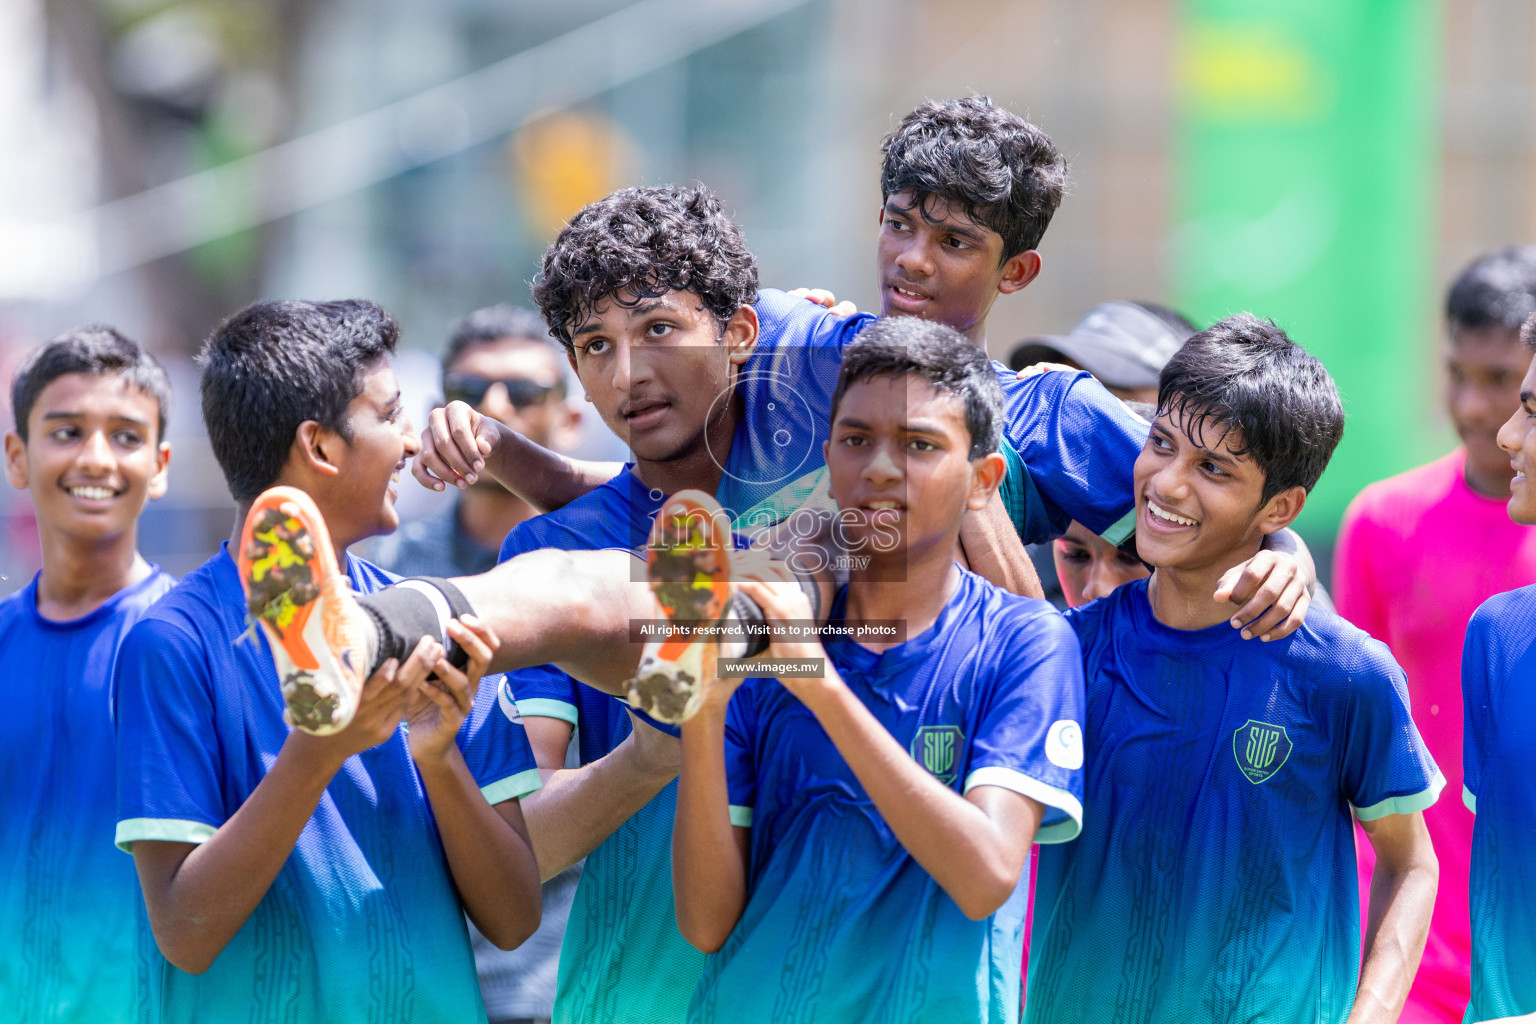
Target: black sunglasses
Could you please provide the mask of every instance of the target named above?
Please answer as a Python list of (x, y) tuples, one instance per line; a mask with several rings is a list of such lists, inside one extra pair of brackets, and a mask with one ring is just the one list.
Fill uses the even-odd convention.
[(468, 374), (446, 374), (443, 381), (443, 390), (445, 402), (462, 401), (473, 406), (481, 405), (490, 387), (498, 383), (502, 384), (512, 405), (520, 409), (543, 404), (554, 391), (564, 394), (564, 384), (542, 385), (523, 378), (496, 380)]

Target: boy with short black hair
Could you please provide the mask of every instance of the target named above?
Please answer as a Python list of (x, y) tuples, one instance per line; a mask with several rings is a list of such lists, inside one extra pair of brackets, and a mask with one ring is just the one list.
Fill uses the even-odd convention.
[[(1465, 1013), (1466, 1021), (1536, 1020), (1536, 979), (1528, 967), (1536, 958), (1536, 872), (1533, 868), (1531, 836), (1536, 833), (1536, 788), (1529, 769), (1527, 737), (1536, 725), (1536, 700), (1532, 699), (1532, 681), (1536, 676), (1536, 585), (1528, 585), (1490, 598), (1476, 610), (1466, 632), (1461, 674), (1464, 700), (1464, 805), (1476, 815), (1472, 834), (1469, 887), (1471, 935), (1470, 1000)], [(1532, 359), (1520, 387), (1520, 405), (1498, 431), (1498, 443), (1514, 471), (1506, 513), (1517, 524), (1536, 526), (1536, 489), (1530, 481), (1536, 474), (1536, 359)], [(1527, 350), (1536, 350), (1536, 317), (1534, 313), (1524, 324), (1520, 336)]]
[[(521, 725), (494, 685), (475, 687), (497, 639), (470, 619), (446, 631), (468, 656), (461, 672), (431, 637), (377, 669), (350, 703), (295, 676), (278, 681), (266, 644), (287, 644), (297, 632), (343, 629), (330, 617), (304, 617), (297, 604), (304, 591), (377, 590), (393, 578), (345, 552), (353, 542), (395, 528), (394, 480), (418, 445), (388, 362), (399, 332), (393, 318), (370, 302), (257, 302), (216, 328), (201, 354), (203, 413), (214, 450), (245, 520), (257, 524), (189, 576), (129, 632), (118, 664), (116, 693), (120, 803), (116, 840), (136, 861), (156, 947), (145, 944), (147, 1004), (156, 1020), (208, 1022), (258, 1019), (461, 1021), (484, 1015), (463, 914), (505, 949), (520, 943), (539, 923), (539, 876), (517, 801), (540, 785)], [(269, 586), (248, 607), (264, 630), (251, 632), (235, 555), (264, 564)], [(323, 509), (330, 534), (297, 529)], [(274, 603), (288, 610), (275, 631), (268, 620)]]
[[(790, 632), (813, 617), (800, 588), (745, 580), (735, 585), (759, 603), (777, 630), (767, 660), (812, 659), (821, 663), (803, 676), (784, 669), (776, 679), (711, 679), (700, 714), (683, 725), (683, 759), (673, 851), (679, 927), (711, 956), (689, 1012), (690, 1021), (1010, 1021), (1016, 1018), (1025, 888), (1018, 884), (1032, 842), (1066, 842), (1081, 827), (1082, 681), (1078, 646), (1060, 616), (1044, 601), (1011, 595), (958, 566), (952, 556), (963, 515), (988, 501), (1005, 471), (998, 445), (1002, 394), (989, 361), (950, 327), (913, 318), (895, 318), (875, 324), (847, 349), (835, 398), (827, 462), (841, 522), (853, 548), (868, 558), (837, 597), (830, 617), (838, 638), (822, 642)], [(904, 634), (880, 639), (894, 622)]]
[[(1085, 828), (1076, 842), (1041, 852), (1037, 882), (1027, 1021), (1393, 1021), (1400, 1011), (1424, 944), (1434, 897), (1437, 863), (1421, 816), (1444, 784), (1410, 717), (1403, 676), (1386, 647), (1330, 613), (1314, 608), (1299, 631), (1268, 645), (1245, 644), (1224, 624), (1231, 612), (1212, 598), (1213, 582), (1299, 514), (1343, 432), (1343, 407), (1325, 368), (1271, 323), (1242, 313), (1192, 337), (1161, 373), (1157, 419), (1136, 466), (1137, 551), (1153, 573), (1067, 615), (1082, 645), (1088, 692)], [(1361, 962), (1352, 814), (1361, 821), (1377, 855), (1363, 968)]]
[(164, 369), (135, 343), (110, 327), (96, 325), (70, 330), (28, 354), (17, 371), (10, 390), (16, 426), (5, 437), (7, 480), (30, 493), (40, 534), (43, 567), (27, 587), (0, 603), (0, 658), (6, 690), (6, 713), (0, 720), (0, 875), (8, 880), (8, 895), (0, 904), (0, 1002), (11, 1019), (108, 1024), (139, 1019), (135, 949), (138, 891), (130, 863), (110, 849), (116, 799), (109, 686), (122, 639), (134, 621), (176, 582), (137, 552), (137, 523), (147, 501), (164, 496), (171, 447), (163, 438), (171, 391)]

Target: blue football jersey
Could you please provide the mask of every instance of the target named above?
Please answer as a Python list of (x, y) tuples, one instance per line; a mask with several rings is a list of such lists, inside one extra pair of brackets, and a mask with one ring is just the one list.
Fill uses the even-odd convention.
[(736, 388), (742, 412), (715, 496), (732, 516), (753, 508), (777, 506), (777, 513), (766, 518), (771, 523), (801, 503), (800, 482), (824, 465), (824, 443), (829, 436), (831, 399), (836, 386), (844, 346), (875, 318), (866, 313), (839, 318), (817, 304), (770, 289), (763, 289), (755, 306), (759, 319), (759, 339), (753, 353), (737, 373)]
[(1077, 841), (1040, 851), (1025, 1015), (1028, 1022), (1345, 1021), (1354, 1002), (1360, 955), (1358, 886), (1351, 809), (1363, 820), (1422, 810), (1433, 802), (1444, 783), (1410, 718), (1405, 678), (1386, 647), (1331, 613), (1314, 609), (1297, 633), (1269, 644), (1247, 642), (1225, 623), (1192, 632), (1167, 628), (1152, 615), (1146, 581), (1137, 581), (1067, 615), (1082, 644), (1088, 695), (1085, 825)]
[[(675, 780), (587, 856), (563, 940), (553, 1019), (561, 1024), (606, 1024), (611, 1021), (669, 1024), (682, 1018), (703, 966), (704, 956), (683, 939), (676, 926), (671, 874), (670, 849), (676, 798)], [(632, 551), (643, 545), (666, 495), (647, 489), (627, 466), (618, 476), (560, 509), (517, 525), (502, 547), (502, 560), (537, 549)], [(522, 716), (563, 719), (577, 727), (581, 764), (590, 764), (614, 750), (632, 730), (626, 703), (580, 683), (550, 665), (508, 673), (507, 679)]]
[(1536, 1012), (1536, 858), (1536, 777), (1532, 776), (1526, 741), (1536, 727), (1536, 587), (1526, 587), (1492, 597), (1479, 608), (1469, 623), (1463, 653), (1464, 739), (1464, 801), (1475, 814), (1469, 886), (1472, 933), (1471, 996), (1465, 1019), (1475, 1022)]
[(1004, 487), (1005, 503), (1025, 544), (1039, 543), (1063, 533), (1074, 519), (1117, 545), (1134, 531), (1133, 468), (1151, 428), (1089, 374), (1053, 371), (1018, 380), (1015, 371), (993, 362), (1004, 393), (1003, 453), (1010, 469)]
[[(142, 925), (139, 962), (149, 1020), (205, 1023), (226, 1021), (459, 1022), (485, 1018), (470, 942), (435, 820), (402, 729), (386, 742), (349, 758), (331, 782), (279, 875), (256, 909), (204, 974), (188, 975), (166, 961)], [(119, 807), (116, 841), (124, 850), (141, 840), (204, 842), (247, 800), (275, 761), (288, 735), (280, 689), (263, 633), (249, 629), (238, 571), (225, 546), (143, 616), (124, 642), (116, 677)], [(470, 771), (490, 804), (521, 797), (539, 788), (538, 772), (523, 728), (495, 676), (484, 678), (457, 741)], [(348, 555), (348, 570), (355, 590), (371, 594), (395, 577)]]
[[(748, 905), (722, 949), (709, 959), (688, 1017), (694, 1022), (1005, 1022), (1017, 1019), (1027, 876), (1000, 910), (982, 921), (971, 921), (903, 847), (812, 713), (775, 679), (748, 679), (733, 698), (727, 714), (726, 769), (733, 824), (751, 827)], [(1081, 789), (1083, 680), (1078, 644), (1060, 615), (1045, 602), (1014, 596), (963, 570), (958, 587), (931, 628), (878, 654), (848, 639), (826, 644), (829, 659), (854, 694), (917, 761), (958, 794), (986, 784), (1008, 789), (1045, 804), (1040, 843), (1071, 840), (1082, 823)], [(841, 620), (841, 597), (832, 619)]]
[(0, 683), (5, 711), (0, 720), (0, 875), (4, 881), (0, 915), (0, 1017), (15, 1021), (106, 1024), (137, 1020), (136, 928), (141, 898), (133, 863), (113, 849), (116, 790), (110, 687), (121, 642), (131, 626), (175, 581), (157, 568), (143, 580), (117, 593), (92, 613), (71, 621), (45, 620), (37, 610), (38, 578), (0, 604)]

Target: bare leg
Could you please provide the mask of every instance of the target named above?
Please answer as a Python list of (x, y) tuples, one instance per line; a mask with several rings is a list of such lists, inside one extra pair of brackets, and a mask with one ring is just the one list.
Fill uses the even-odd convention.
[(636, 670), (644, 644), (630, 641), (631, 621), (660, 619), (661, 613), (643, 575), (643, 562), (622, 551), (565, 551), (546, 548), (515, 557), (484, 574), (451, 580), (473, 607), (477, 617), (492, 628), (502, 642), (490, 666), (497, 672), (552, 663), (577, 679), (611, 694), (623, 695)]

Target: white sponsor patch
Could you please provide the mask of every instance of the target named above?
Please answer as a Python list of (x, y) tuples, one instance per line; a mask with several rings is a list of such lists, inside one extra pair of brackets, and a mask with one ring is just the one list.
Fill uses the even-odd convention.
[(1054, 765), (1069, 770), (1076, 770), (1081, 768), (1084, 762), (1084, 748), (1081, 728), (1076, 722), (1068, 720), (1059, 720), (1052, 725), (1048, 731), (1045, 745), (1047, 757)]
[(510, 686), (510, 680), (504, 676), (498, 687), (498, 705), (508, 720), (516, 724), (521, 724), (521, 716)]

